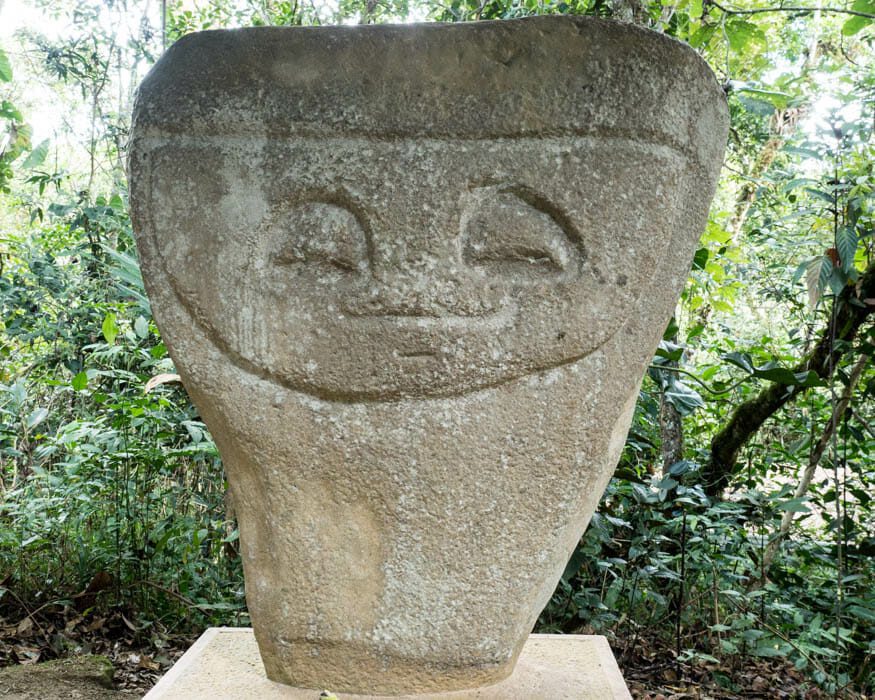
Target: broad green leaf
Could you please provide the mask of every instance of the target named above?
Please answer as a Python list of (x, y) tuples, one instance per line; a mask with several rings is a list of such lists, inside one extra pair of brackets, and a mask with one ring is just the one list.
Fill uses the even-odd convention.
[(88, 377), (86, 372), (82, 371), (74, 376), (71, 382), (72, 388), (77, 391), (80, 391), (86, 388), (88, 381)]
[(689, 40), (690, 45), (696, 48), (700, 48), (708, 44), (717, 31), (717, 24), (707, 24), (702, 26), (693, 33)]
[(793, 286), (800, 280), (807, 270), (810, 261), (804, 261), (798, 265), (791, 279)]
[(725, 361), (742, 369), (754, 377), (789, 386), (825, 386), (824, 382), (820, 379), (814, 371), (808, 371), (795, 373), (789, 369), (778, 365), (773, 361), (760, 366), (755, 366), (751, 357), (748, 353), (731, 352), (721, 356)]
[(826, 381), (822, 379), (812, 369), (804, 372), (800, 372), (795, 374), (797, 385), (807, 387), (823, 387), (829, 385)]
[(148, 323), (143, 316), (138, 316), (134, 323), (134, 330), (136, 334), (139, 338), (144, 339), (148, 336), (149, 332), (149, 328)]
[(671, 361), (678, 361), (683, 357), (684, 347), (668, 341), (664, 340), (659, 342), (660, 343), (655, 356)]
[(747, 353), (731, 352), (722, 356), (724, 360), (742, 369), (751, 374), (754, 374), (754, 368), (751, 356)]
[(569, 581), (576, 576), (584, 562), (588, 559), (586, 551), (582, 549), (576, 549), (574, 553), (568, 562), (562, 575), (562, 580)]
[(847, 271), (853, 266), (858, 242), (858, 236), (853, 226), (841, 226), (836, 233), (836, 246), (840, 259), (841, 265), (843, 270)]
[(682, 460), (671, 465), (668, 470), (669, 475), (674, 476), (679, 476), (697, 468), (696, 463), (686, 460)]
[(758, 116), (765, 117), (769, 117), (774, 113), (775, 109), (774, 105), (769, 101), (762, 98), (741, 94), (738, 99), (747, 111)]
[(203, 440), (204, 434), (203, 430), (199, 427), (197, 425), (193, 425), (190, 421), (185, 421), (184, 425), (193, 443), (197, 444)]
[(698, 408), (704, 406), (704, 401), (699, 393), (683, 382), (678, 380), (674, 380), (664, 394), (665, 400), (675, 406), (675, 407), (682, 416), (688, 415)]
[(10, 62), (7, 55), (1, 47), (0, 49), (0, 82), (10, 82), (12, 79), (12, 71)]
[(812, 196), (830, 205), (835, 205), (835, 197), (833, 193), (828, 192), (810, 187), (806, 187), (805, 191)]
[(826, 386), (825, 382), (819, 378), (816, 372), (809, 370), (804, 372), (794, 373), (789, 369), (777, 366), (773, 363), (769, 363), (761, 368), (754, 368), (753, 374), (756, 377), (777, 383), (789, 386), (803, 386), (807, 387)]
[[(870, 17), (854, 16), (847, 20), (843, 25), (841, 31), (844, 36), (850, 36), (855, 34), (874, 21)], [(875, 14), (875, 0), (855, 0), (851, 8), (852, 10), (869, 14)]]
[(661, 480), (654, 484), (654, 487), (661, 490), (670, 490), (676, 487), (679, 482), (670, 476), (664, 476)]
[(0, 117), (18, 122), (22, 121), (22, 115), (12, 103), (6, 100), (0, 102)]
[(116, 315), (111, 312), (106, 314), (102, 324), (102, 332), (105, 339), (108, 344), (112, 345), (119, 332), (119, 329), (116, 322)]
[(799, 187), (816, 185), (817, 181), (811, 178), (800, 177), (798, 178), (794, 178), (788, 181), (781, 187), (784, 192), (789, 192)]
[(605, 520), (611, 524), (617, 527), (622, 527), (632, 529), (633, 527), (632, 523), (626, 520), (609, 515), (605, 513)]
[(797, 380), (795, 375), (790, 369), (779, 367), (765, 367), (762, 369), (754, 369), (754, 376), (780, 384), (793, 386), (797, 384)]
[(28, 429), (31, 429), (43, 422), (49, 413), (47, 409), (43, 407), (39, 407), (30, 413), (26, 421), (26, 425)]
[(774, 658), (787, 656), (787, 652), (785, 647), (772, 644), (765, 644), (756, 647), (753, 651), (753, 655), (759, 657)]
[(37, 147), (32, 150), (22, 164), (22, 168), (27, 169), (35, 168), (41, 165), (45, 160), (48, 153), (49, 144), (49, 140), (45, 139)]
[(727, 245), (732, 240), (732, 233), (714, 222), (709, 222), (705, 233), (702, 237), (702, 242), (713, 243), (723, 246)]
[(865, 619), (871, 622), (875, 623), (875, 610), (858, 605), (852, 605), (847, 609), (850, 613), (857, 617)]
[(857, 33), (867, 26), (872, 23), (872, 19), (865, 17), (857, 16), (853, 16), (844, 23), (841, 31), (844, 36), (851, 36)]
[(776, 508), (781, 511), (797, 513), (800, 512), (807, 513), (812, 512), (806, 503), (807, 500), (804, 496), (799, 498), (794, 498), (779, 504)]
[(749, 42), (760, 42), (764, 40), (765, 36), (761, 29), (755, 24), (746, 20), (737, 17), (733, 17), (726, 23), (725, 28), (726, 35), (731, 49), (736, 52), (741, 52)]
[(838, 295), (842, 293), (847, 285), (849, 280), (848, 276), (841, 267), (837, 267), (833, 266), (828, 279), (829, 286), (834, 295)]
[(872, 20), (868, 17), (852, 17), (842, 25), (842, 33), (846, 36), (852, 36), (864, 28), (872, 24)]
[(783, 148), (783, 151), (789, 154), (801, 156), (803, 157), (817, 160), (822, 158), (824, 154), (820, 151), (814, 148), (800, 146), (788, 145)]
[(851, 7), (852, 10), (859, 12), (863, 12), (869, 14), (875, 14), (875, 0), (856, 0)]
[(720, 264), (712, 260), (706, 263), (705, 270), (712, 278), (718, 284), (723, 282), (726, 276), (726, 272)]
[(786, 109), (792, 96), (782, 92), (745, 86), (737, 88), (740, 92), (748, 93), (762, 99), (766, 100), (776, 109)]
[(827, 256), (818, 256), (809, 261), (806, 268), (806, 283), (808, 294), (809, 305), (812, 309), (816, 307), (823, 290), (828, 282), (833, 266), (832, 262)]
[(720, 643), (721, 649), (725, 652), (729, 654), (734, 654), (738, 653), (738, 647), (735, 643), (728, 639), (720, 639)]
[(71, 204), (51, 203), (48, 208), (48, 212), (54, 216), (61, 217), (65, 216), (74, 210), (75, 206)]

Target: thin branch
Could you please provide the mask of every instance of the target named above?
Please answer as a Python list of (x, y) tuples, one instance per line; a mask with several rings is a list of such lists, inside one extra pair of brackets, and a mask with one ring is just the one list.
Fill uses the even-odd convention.
[(22, 599), (13, 590), (4, 587), (4, 590), (12, 596), (26, 613), (26, 618), (29, 618), (46, 640), (49, 641), (49, 637), (35, 616), (36, 612), (42, 610), (46, 605), (41, 606), (32, 612)]
[[(831, 417), (817, 443), (812, 450), (809, 461), (802, 474), (794, 494), (794, 498), (802, 498), (807, 493), (817, 467), (823, 455), (834, 436), (838, 424), (850, 404), (854, 392), (869, 361), (869, 355), (862, 354), (850, 372), (847, 386), (834, 409)], [(761, 568), (765, 575), (772, 563), (783, 540), (788, 536), (792, 522), (796, 514), (793, 510), (788, 510), (784, 514), (778, 531), (768, 544), (764, 553)], [(766, 581), (762, 579), (752, 583), (750, 590), (760, 588)]]
[(669, 365), (653, 364), (649, 364), (648, 369), (672, 372), (678, 373), (690, 377), (709, 393), (718, 396), (728, 394), (741, 386), (755, 376), (751, 374), (725, 389), (719, 390), (709, 386), (706, 382), (687, 370)]
[(196, 609), (205, 614), (211, 614), (216, 611), (206, 608), (174, 590), (165, 587), (152, 581), (142, 579), (134, 582), (134, 585), (140, 585), (149, 587), (161, 592), (173, 598), (187, 607)]
[(871, 19), (875, 19), (875, 14), (849, 9), (840, 8), (822, 7), (779, 6), (775, 7), (750, 9), (745, 10), (737, 9), (730, 9), (723, 6), (713, 0), (708, 0), (709, 4), (727, 14), (734, 15), (750, 15), (764, 13), (787, 12), (793, 12), (808, 13), (821, 12), (852, 15)]
[(814, 658), (810, 656), (791, 639), (778, 629), (767, 623), (758, 615), (753, 610), (747, 609), (736, 601), (725, 591), (720, 591), (726, 601), (736, 608), (741, 614), (751, 614), (762, 627), (791, 646), (794, 650), (807, 660), (812, 665), (828, 677), (832, 675)]

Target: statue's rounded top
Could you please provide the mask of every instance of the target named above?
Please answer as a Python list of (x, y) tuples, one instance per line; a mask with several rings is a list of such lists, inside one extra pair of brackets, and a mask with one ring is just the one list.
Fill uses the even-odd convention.
[(515, 20), (470, 23), (250, 29), (209, 31), (186, 36), (169, 49), (142, 84), (135, 112), (135, 135), (180, 133), (209, 135), (256, 134), (275, 136), (346, 134), (390, 138), (426, 137), (464, 139), (575, 135), (629, 136), (667, 144), (706, 164), (713, 161), (714, 131), (725, 131), (728, 118), (724, 95), (707, 65), (690, 47), (663, 35), (629, 24), (586, 17), (538, 17)]

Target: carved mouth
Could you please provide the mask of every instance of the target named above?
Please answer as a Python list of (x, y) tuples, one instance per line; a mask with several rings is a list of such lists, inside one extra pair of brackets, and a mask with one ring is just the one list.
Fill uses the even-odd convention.
[(398, 329), (428, 331), (453, 330), (494, 332), (500, 330), (512, 321), (518, 310), (516, 304), (508, 303), (498, 310), (474, 316), (450, 314), (445, 315), (429, 314), (400, 314), (394, 313), (377, 314), (366, 316), (352, 316), (347, 320), (354, 322), (372, 323), (376, 321), (382, 321)]
[(410, 360), (423, 360), (436, 359), (438, 355), (438, 352), (429, 350), (412, 350), (408, 351), (400, 351), (397, 353), (399, 358)]

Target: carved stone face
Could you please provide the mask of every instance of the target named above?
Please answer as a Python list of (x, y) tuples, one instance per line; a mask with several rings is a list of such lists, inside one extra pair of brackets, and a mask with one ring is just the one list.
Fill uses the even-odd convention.
[(580, 137), (442, 140), (438, 139), (296, 138), (267, 144), (255, 140), (238, 147), (177, 143), (153, 154), (151, 193), (163, 206), (154, 208), (154, 230), (187, 230), (187, 237), (166, 237), (157, 242), (168, 276), (182, 302), (231, 360), (284, 385), (324, 398), (351, 400), (450, 395), (485, 387), (581, 358), (603, 344), (620, 327), (671, 237), (683, 155), (670, 147), (620, 139)]
[(249, 609), (268, 677), (303, 688), (325, 687), (372, 695), (459, 690), (494, 683), (506, 677), (575, 547), (619, 458), (643, 372), (681, 291), (720, 167), (727, 124), (725, 100), (708, 68), (690, 48), (636, 26), (587, 18), (545, 17), (516, 21), (394, 27), (272, 28), (201, 33), (175, 43), (140, 87), (129, 150), (132, 213), (144, 276), (157, 319), (180, 374), (219, 446), (237, 509)]

